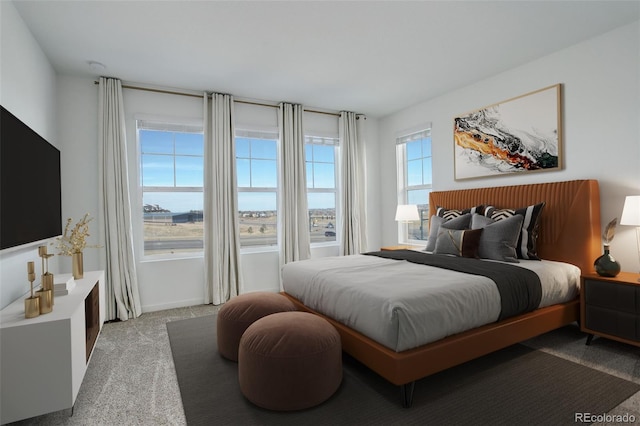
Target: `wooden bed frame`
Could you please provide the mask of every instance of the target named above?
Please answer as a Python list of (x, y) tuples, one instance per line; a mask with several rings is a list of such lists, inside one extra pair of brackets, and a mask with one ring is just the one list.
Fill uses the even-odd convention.
[[(566, 325), (579, 320), (579, 299), (562, 304), (547, 307), (451, 336), (435, 342), (402, 352), (396, 352), (336, 321), (310, 309), (290, 295), (283, 293), (302, 310), (314, 313), (328, 320), (338, 331), (341, 337), (343, 350), (393, 384), (401, 386), (402, 404), (406, 407), (411, 405), (415, 380), (419, 379)], [(571, 263), (581, 268), (583, 272), (593, 271), (593, 262), (601, 253), (601, 240), (599, 187), (597, 180), (576, 180), (563, 182), (432, 192), (429, 197), (430, 217), (438, 206), (456, 209), (462, 209), (481, 204), (504, 208), (518, 208), (542, 202), (546, 203), (540, 218), (540, 225), (537, 249), (541, 258)]]

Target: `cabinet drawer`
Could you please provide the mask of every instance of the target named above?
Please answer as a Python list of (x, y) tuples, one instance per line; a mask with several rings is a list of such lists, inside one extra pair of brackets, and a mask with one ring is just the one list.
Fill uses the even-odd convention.
[(591, 305), (629, 313), (640, 313), (640, 287), (601, 281), (586, 279), (584, 281), (585, 300), (587, 305)]
[(640, 318), (638, 315), (611, 309), (587, 305), (586, 308), (586, 328), (594, 331), (608, 334), (636, 341), (640, 341)]

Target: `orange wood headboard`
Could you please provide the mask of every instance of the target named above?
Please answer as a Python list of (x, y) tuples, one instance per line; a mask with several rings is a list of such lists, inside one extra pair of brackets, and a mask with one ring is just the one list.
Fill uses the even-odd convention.
[(540, 217), (539, 234), (537, 245), (538, 254), (543, 259), (561, 261), (573, 264), (581, 268), (584, 273), (594, 271), (593, 262), (602, 253), (599, 186), (597, 180), (575, 180), (562, 182), (509, 186), (431, 192), (429, 197), (430, 217), (435, 213), (437, 207), (456, 209), (465, 209), (479, 204), (492, 205), (498, 208), (519, 208), (543, 202), (545, 206)]

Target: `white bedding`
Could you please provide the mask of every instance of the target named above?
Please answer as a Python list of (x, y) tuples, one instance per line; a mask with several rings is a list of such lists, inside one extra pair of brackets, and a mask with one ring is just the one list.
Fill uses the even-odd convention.
[[(488, 278), (419, 264), (365, 255), (353, 255), (313, 259), (286, 264), (282, 270), (283, 287), (285, 292), (298, 299), (307, 306), (340, 322), (393, 350), (400, 352), (464, 331), (494, 322), (498, 319), (501, 307), (500, 296), (494, 282)], [(562, 262), (522, 260), (514, 266), (527, 268), (537, 273), (542, 283), (542, 296), (540, 307), (570, 301), (578, 295), (580, 271), (577, 267)]]

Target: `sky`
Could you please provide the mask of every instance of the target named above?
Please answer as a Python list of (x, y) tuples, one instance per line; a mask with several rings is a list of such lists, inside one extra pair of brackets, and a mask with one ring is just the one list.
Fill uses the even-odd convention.
[[(172, 212), (183, 212), (193, 210), (203, 210), (203, 192), (187, 191), (190, 188), (203, 186), (203, 135), (194, 133), (179, 133), (151, 130), (139, 130), (142, 177), (143, 186), (157, 187), (168, 186), (181, 188), (186, 191), (168, 193), (158, 192), (143, 192), (143, 205), (157, 205)], [(276, 193), (277, 183), (277, 141), (271, 139), (243, 138), (237, 137), (236, 144), (238, 195), (238, 206), (240, 211), (268, 211), (277, 209)], [(328, 192), (327, 188), (335, 188), (335, 150), (333, 145), (307, 145), (305, 150), (306, 158), (307, 185), (310, 189), (308, 197), (308, 209), (335, 208), (335, 192)], [(259, 192), (246, 192), (242, 189), (259, 188)]]

